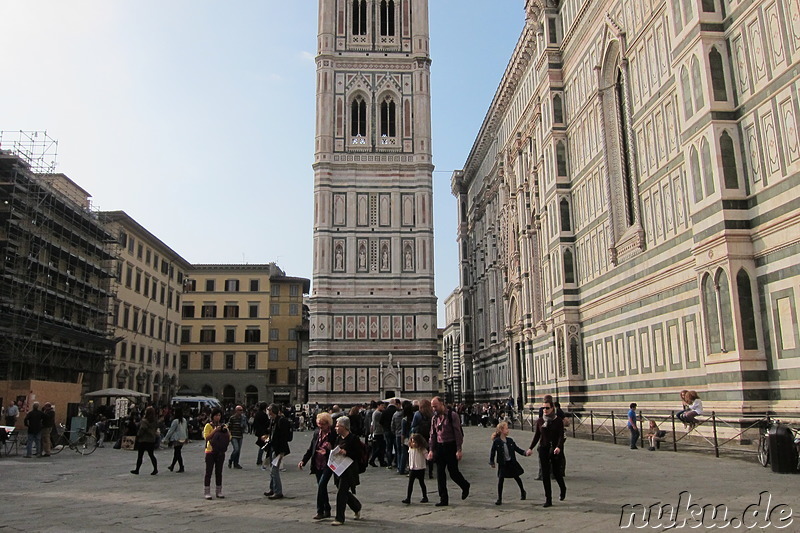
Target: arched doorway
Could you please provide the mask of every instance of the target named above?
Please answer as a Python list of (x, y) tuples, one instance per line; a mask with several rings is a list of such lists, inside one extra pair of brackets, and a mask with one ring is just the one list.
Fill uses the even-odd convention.
[(222, 397), (223, 404), (226, 408), (230, 404), (236, 404), (236, 392), (235, 387), (229, 384), (223, 388), (223, 399)]
[(248, 406), (252, 406), (257, 404), (259, 400), (258, 395), (258, 388), (252, 385), (248, 385), (245, 390), (245, 401)]
[(209, 384), (205, 384), (201, 389), (201, 395), (206, 396), (213, 396), (213, 389)]

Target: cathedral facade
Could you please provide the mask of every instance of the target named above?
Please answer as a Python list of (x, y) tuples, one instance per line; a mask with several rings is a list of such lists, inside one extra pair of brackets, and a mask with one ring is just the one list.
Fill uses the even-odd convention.
[(429, 397), (438, 387), (436, 307), (433, 272), (432, 160), (431, 147), (429, 31), (427, 0), (320, 0), (317, 66), (317, 116), (314, 171), (313, 287), (310, 298), (309, 401), (324, 403), (350, 403), (394, 396)]
[(472, 387), (463, 393), (480, 400), (514, 397), (518, 403), (534, 402), (549, 392), (573, 408), (621, 408), (633, 401), (644, 407), (678, 409), (680, 389), (696, 389), (710, 411), (738, 413), (790, 410), (800, 398), (800, 340), (797, 317), (800, 239), (800, 140), (797, 133), (800, 98), (800, 2), (796, 0), (526, 0), (526, 23), (464, 168), (452, 175), (452, 191), (459, 203), (460, 293), (462, 311), (457, 346), (461, 376), (471, 375)]

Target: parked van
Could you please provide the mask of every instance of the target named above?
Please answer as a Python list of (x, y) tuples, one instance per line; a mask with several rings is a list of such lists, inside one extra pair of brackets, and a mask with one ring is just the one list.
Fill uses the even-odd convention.
[(220, 402), (217, 398), (204, 396), (174, 396), (171, 402), (173, 409), (176, 407), (182, 407), (184, 414), (188, 416), (191, 413), (197, 413), (206, 408), (210, 409), (217, 408), (223, 408)]

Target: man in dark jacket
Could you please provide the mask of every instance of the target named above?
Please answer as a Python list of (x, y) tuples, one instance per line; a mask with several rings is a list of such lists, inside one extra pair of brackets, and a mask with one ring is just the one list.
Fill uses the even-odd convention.
[(269, 441), (270, 459), (271, 466), (270, 471), (270, 482), (269, 491), (264, 493), (268, 498), (272, 500), (284, 498), (280, 476), (280, 470), (283, 457), (290, 453), (289, 442), (291, 431), (290, 422), (282, 414), (281, 408), (278, 404), (272, 403), (268, 409), (268, 415), (271, 421), (271, 429)]
[(24, 420), (24, 424), (28, 429), (26, 453), (25, 458), (30, 458), (32, 455), (32, 447), (35, 442), (36, 448), (36, 455), (39, 456), (42, 454), (41, 445), (41, 433), (44, 416), (43, 412), (40, 409), (40, 405), (37, 401), (32, 404), (32, 409), (26, 416)]
[(246, 418), (244, 415), (244, 408), (240, 405), (235, 406), (234, 414), (228, 419), (228, 427), (230, 432), (233, 449), (228, 462), (228, 468), (235, 467), (237, 470), (242, 468), (239, 462), (244, 431), (246, 430), (247, 424)]
[(263, 446), (265, 442), (261, 440), (261, 437), (269, 434), (270, 420), (266, 412), (267, 408), (267, 402), (261, 402), (258, 406), (258, 412), (254, 415), (253, 428), (253, 432), (257, 437), (257, 441), (256, 443), (259, 448), (256, 465), (262, 465), (264, 451)]

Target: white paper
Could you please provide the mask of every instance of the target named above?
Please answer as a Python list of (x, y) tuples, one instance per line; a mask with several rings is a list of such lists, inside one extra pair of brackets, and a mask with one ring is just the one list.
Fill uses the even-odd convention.
[(277, 467), (279, 468), (283, 456), (280, 454), (279, 454), (275, 456), (271, 463), (272, 466)]
[(353, 462), (353, 460), (345, 455), (339, 454), (340, 446), (337, 446), (329, 453), (328, 466), (335, 474), (340, 476)]

